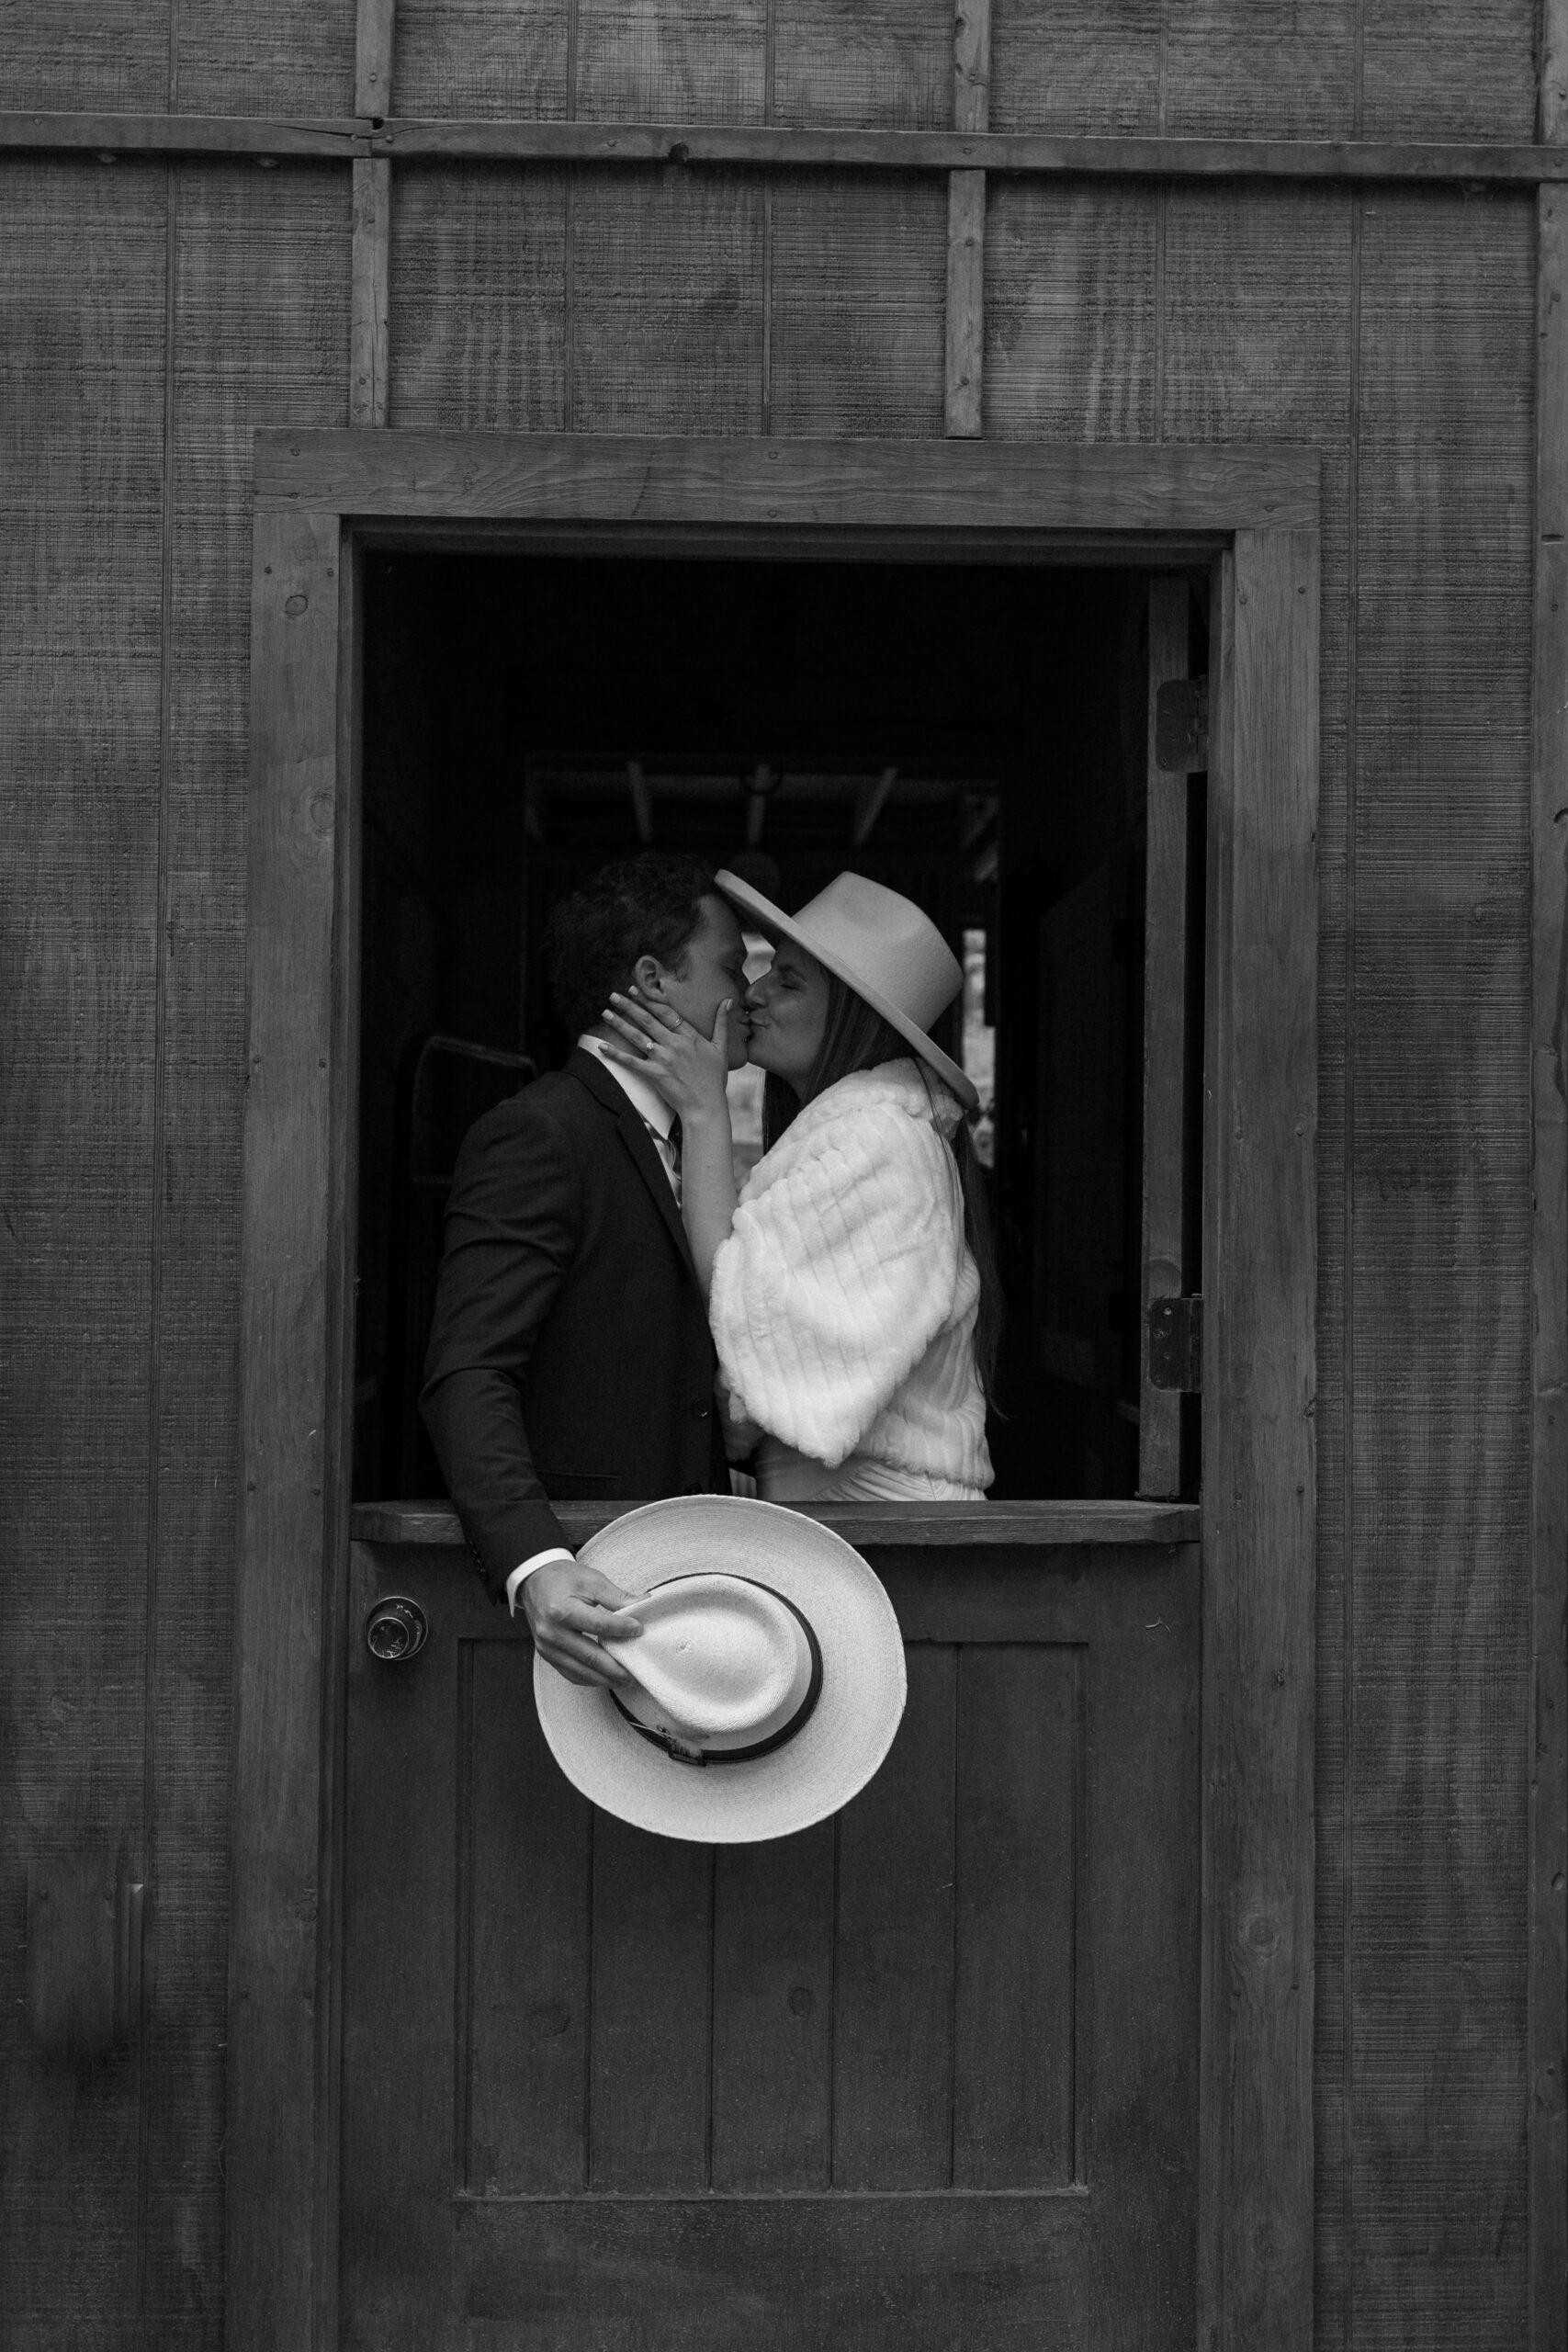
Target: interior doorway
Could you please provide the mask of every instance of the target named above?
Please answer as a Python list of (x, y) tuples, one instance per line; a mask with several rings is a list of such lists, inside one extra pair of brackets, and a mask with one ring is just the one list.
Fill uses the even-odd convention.
[[(940, 1040), (977, 1082), (975, 1141), (988, 1177), (1008, 1312), (990, 1432), (997, 1497), (1132, 1497), (1139, 1477), (1150, 573), (1134, 570), (383, 553), (367, 558), (359, 1243), (355, 1453), (355, 1498), (436, 1496), (442, 1480), (416, 1409), (446, 1184), (463, 1133), (482, 1111), (570, 1048), (543, 982), (541, 942), (550, 906), (597, 865), (643, 846), (694, 853), (794, 909), (847, 865), (917, 899), (964, 961), (966, 985)], [(1192, 674), (1205, 667), (1207, 568), (1187, 595)], [(760, 1108), (742, 1078), (734, 1091), (739, 1157), (760, 1149)], [(1181, 1462), (1180, 1490), (1196, 1490), (1196, 1433)]]

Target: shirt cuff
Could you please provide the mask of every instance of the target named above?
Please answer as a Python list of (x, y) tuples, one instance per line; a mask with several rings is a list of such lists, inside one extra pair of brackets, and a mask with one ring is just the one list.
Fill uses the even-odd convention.
[(571, 1561), (575, 1555), (563, 1547), (555, 1546), (533, 1555), (510, 1573), (506, 1581), (506, 1594), (509, 1610), (513, 1614), (516, 1614), (518, 1595), (524, 1582), (534, 1570), (554, 1561)]

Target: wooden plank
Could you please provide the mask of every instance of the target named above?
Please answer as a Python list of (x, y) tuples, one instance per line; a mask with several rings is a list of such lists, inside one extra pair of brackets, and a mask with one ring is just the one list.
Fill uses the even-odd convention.
[(541, 0), (524, 10), (492, 0), (398, 0), (396, 64), (398, 101), (408, 117), (563, 119), (573, 111), (568, 94), (572, 83), (577, 11), (572, 0)]
[(1144, 1187), (1142, 1237), (1139, 1493), (1171, 1498), (1180, 1490), (1181, 1396), (1154, 1387), (1149, 1370), (1149, 1309), (1153, 1300), (1181, 1295), (1184, 1288), (1185, 1109), (1187, 1093), (1188, 843), (1187, 775), (1163, 770), (1156, 762), (1155, 740), (1156, 699), (1160, 684), (1189, 675), (1189, 585), (1184, 577), (1154, 581), (1149, 594), (1146, 762), (1147, 770), (1144, 1035)]
[(997, 174), (1125, 178), (1315, 181), (1488, 187), (1532, 187), (1568, 179), (1568, 156), (1559, 148), (1526, 142), (1396, 141), (1069, 136), (1001, 130), (808, 130), (784, 125), (623, 124), (486, 118), (449, 119), (287, 117), (37, 110), (0, 112), (0, 150), (322, 157), (605, 164), (721, 164), (798, 170), (945, 173), (971, 167)]
[[(166, 880), (160, 826), (170, 797), (161, 720), (167, 520), (160, 454), (167, 342), (167, 197), (161, 174), (124, 186), (37, 162), (3, 173), (0, 302), (6, 317), (6, 557), (0, 567), (0, 618), (6, 681), (0, 706), (7, 837), (0, 875), (5, 935), (3, 1176), (0, 1552), (7, 1564), (6, 1818), (0, 1848), (0, 1900), (6, 1923), (6, 2161), (0, 2168), (0, 2256), (6, 2317), (0, 2327), (57, 2352), (80, 2334), (105, 2346), (136, 2332), (147, 2046), (80, 2069), (53, 2059), (28, 2034), (23, 1980), (28, 1870), (62, 1871), (90, 1855), (182, 1872), (159, 1838), (161, 1577), (155, 1250), (160, 1215), (158, 913)], [(211, 2163), (218, 2113), (193, 2101), (191, 2139)], [(205, 2252), (200, 2200), (171, 2199)], [(173, 2024), (150, 1967), (143, 2016)], [(169, 1928), (152, 1912), (148, 1961), (168, 1951)], [(21, 25), (6, 32), (8, 73), (28, 42)]]
[(951, 436), (978, 436), (982, 430), (982, 369), (985, 324), (984, 303), (984, 264), (987, 183), (984, 172), (964, 170), (949, 175), (948, 235), (945, 322), (945, 431)]
[[(980, 1545), (1167, 1545), (1197, 1542), (1201, 1530), (1200, 1507), (1115, 1498), (1077, 1501), (997, 1502), (977, 1510), (957, 1505), (931, 1508), (916, 1504), (791, 1506), (843, 1533), (859, 1547), (889, 1544), (966, 1548)], [(384, 1546), (438, 1547), (467, 1553), (456, 1511), (447, 1502), (356, 1502), (351, 1511), (354, 1539)], [(556, 1506), (569, 1540), (577, 1544), (638, 1505), (626, 1502), (603, 1506), (569, 1502)]]
[(633, 164), (652, 162), (877, 171), (941, 171), (976, 167), (989, 172), (1169, 179), (1185, 177), (1531, 186), (1568, 176), (1568, 155), (1529, 142), (1491, 143), (1066, 136), (1021, 131), (965, 133), (944, 130), (797, 129), (784, 125), (715, 127), (695, 123), (602, 125), (582, 122), (419, 121), (400, 119), (371, 133), (371, 152), (398, 157)]
[[(415, 1672), (386, 1668), (369, 1657), (361, 1631), (378, 1592), (374, 1558), (355, 1549), (348, 1609), (355, 1634), (345, 1662), (349, 1721), (342, 1965), (348, 1991), (343, 2053), (343, 2126), (351, 2160), (343, 2167), (344, 2301), (376, 2343), (401, 2346), (410, 2340), (410, 2318), (446, 2304), (451, 2267), (449, 2211), (455, 2187), (453, 2023), (468, 2007), (468, 1985), (454, 1980), (460, 1872), (472, 1868), (472, 1846), (461, 1832), (474, 1796), (477, 1722), (468, 1679), (472, 1655), (437, 1617)], [(333, 2344), (337, 2297), (312, 2334), (285, 2335), (269, 2324), (293, 2282), (271, 2281), (240, 2339), (279, 2351)], [(384, 2170), (373, 2175), (362, 2158), (372, 2148)]]
[(458, 2185), (472, 2195), (570, 2193), (586, 2185), (592, 1822), (590, 1806), (557, 1767), (544, 1742), (533, 1700), (531, 1644), (471, 1643), (472, 1734), (468, 1743), (468, 1880), (464, 1894), (469, 1962), (457, 2060), (461, 2092)]
[(1077, 2177), (1074, 2132), (1079, 1818), (1083, 1762), (1077, 1649), (1065, 1645), (972, 1644), (958, 1652), (955, 1873), (956, 1888), (953, 2158), (953, 2186), (972, 2189), (1066, 2187)]
[(1205, 1517), (1203, 1706), (1206, 1820), (1200, 2335), (1221, 2348), (1267, 2344), (1304, 2352), (1312, 2345), (1313, 2144), (1312, 2132), (1314, 1521), (1315, 1031), (1318, 547), (1315, 533), (1241, 533), (1219, 569), (1209, 821), (1204, 1396), (1247, 1403), (1203, 1416), (1203, 1490), (1228, 1502)]
[(772, 435), (908, 440), (940, 435), (942, 428), (943, 310), (946, 258), (946, 195), (942, 185), (915, 176), (884, 187), (846, 175), (789, 175), (769, 188), (769, 411)]
[(892, 1749), (874, 1780), (838, 1817), (838, 1889), (833, 2018), (832, 2182), (838, 2189), (929, 2189), (951, 2184), (953, 2114), (955, 1648), (944, 1645), (909, 1653), (908, 1708)]
[(230, 1980), (227, 2342), (236, 2347), (310, 2341), (315, 2290), (318, 1951), (322, 1686), (321, 1563), (341, 1525), (336, 1442), (341, 1417), (330, 1376), (346, 1267), (333, 1161), (334, 1006), (330, 977), (337, 917), (339, 536), (335, 516), (257, 517), (254, 554), (250, 1037), (246, 1118), (242, 1414), (244, 1436), (235, 1627), (237, 1658)]
[(566, 173), (543, 167), (524, 174), (435, 167), (398, 174), (395, 235), (391, 258), (391, 302), (399, 322), (391, 403), (400, 425), (455, 429), (553, 431), (564, 423), (566, 236)]
[(1361, 124), (1378, 136), (1529, 137), (1538, 110), (1536, 68), (1542, 0), (1495, 0), (1477, 14), (1461, 0), (1390, 0), (1368, 16), (1359, 36)]
[(228, 0), (221, 8), (172, 8), (169, 39), (171, 102), (197, 115), (226, 113), (247, 117), (292, 117), (298, 114), (346, 114), (352, 102), (355, 0)]
[(671, 2195), (708, 2186), (713, 1849), (650, 1835), (597, 1810), (593, 1815), (588, 2180), (594, 2190)]
[(357, 160), (353, 164), (352, 284), (349, 419), (351, 426), (383, 426), (387, 424), (389, 390), (389, 315), (391, 221), (391, 167), (386, 162)]
[[(1543, 187), (1537, 213), (1536, 533), (1532, 801), (1532, 1322), (1531, 1516), (1534, 1765), (1530, 1783), (1529, 2060), (1529, 2352), (1565, 2352), (1568, 2327), (1568, 1657), (1564, 1648), (1568, 1607), (1568, 1074), (1564, 1059), (1568, 990), (1568, 199)], [(1559, 142), (1568, 130), (1568, 4), (1550, 0), (1543, 9), (1538, 136)]]
[(762, 121), (768, 69), (769, 0), (691, 0), (677, 12), (660, 5), (660, 0), (577, 0), (573, 111), (594, 122), (661, 120), (673, 112), (695, 121), (720, 124)]
[(952, 120), (953, 0), (858, 0), (848, 16), (840, 0), (773, 0), (771, 61), (773, 102), (770, 119), (775, 123), (908, 130), (942, 128)]
[[(378, 427), (387, 424), (389, 386), (389, 328), (391, 202), (390, 167), (383, 162), (355, 158), (353, 167), (349, 424)], [(357, 0), (354, 103), (357, 115), (376, 120), (390, 111), (395, 0)]]
[(986, 401), (987, 433), (998, 440), (1077, 444), (1200, 441), (1205, 435), (1158, 431), (1156, 404), (1157, 190), (1133, 184), (1047, 185), (1004, 177), (991, 183), (987, 223)]
[(933, 442), (855, 442), (413, 432), (262, 432), (254, 440), (256, 504), (439, 520), (488, 519), (804, 525), (824, 530), (869, 526), (1175, 533), (1314, 527), (1317, 514), (1319, 462), (1314, 452), (1265, 444), (1244, 451), (1195, 446), (1134, 449)]
[(222, 156), (317, 157), (342, 161), (368, 153), (369, 119), (329, 117), (310, 119), (162, 113), (0, 113), (0, 153), (4, 151)]
[[(949, 177), (945, 375), (945, 429), (949, 435), (978, 435), (982, 430), (981, 390), (985, 332), (984, 296), (984, 247), (987, 192), (984, 173), (956, 170)], [(953, 122), (957, 132), (983, 132), (987, 129), (990, 72), (990, 0), (958, 0), (954, 19)]]
[(823, 2190), (830, 2182), (835, 1830), (829, 1821), (790, 1838), (716, 1850), (714, 1938), (712, 2188), (720, 2192)]

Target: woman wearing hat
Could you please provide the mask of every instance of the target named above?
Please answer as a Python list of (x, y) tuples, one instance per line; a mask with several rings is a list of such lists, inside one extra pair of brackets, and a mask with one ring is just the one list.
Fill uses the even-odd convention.
[(932, 922), (914, 902), (863, 876), (843, 873), (793, 918), (730, 873), (719, 872), (715, 888), (776, 943), (773, 967), (747, 993), (750, 1061), (766, 1070), (764, 1154), (736, 1200), (726, 1082), (726, 1009), (710, 1039), (664, 1008), (616, 996), (605, 1017), (626, 1042), (619, 1057), (648, 1071), (682, 1122), (682, 1213), (712, 1321), (732, 1426), (761, 1432), (758, 1487), (767, 1499), (982, 1499), (992, 1475), (985, 1433), (986, 1397), (999, 1311), (983, 1200), (963, 1114), (977, 1102), (974, 1086), (928, 1034), (962, 986), (961, 968)]

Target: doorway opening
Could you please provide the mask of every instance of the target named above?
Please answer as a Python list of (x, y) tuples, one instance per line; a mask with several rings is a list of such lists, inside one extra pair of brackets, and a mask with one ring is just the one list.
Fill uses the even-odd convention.
[[(466, 1128), (493, 1102), (570, 1050), (543, 979), (542, 936), (551, 905), (600, 865), (644, 847), (694, 853), (795, 909), (848, 866), (919, 900), (961, 956), (966, 982), (938, 1039), (977, 1083), (975, 1142), (989, 1184), (1007, 1310), (990, 1440), (998, 1498), (1130, 1497), (1138, 1491), (1144, 1295), (1145, 968), (1150, 686), (1148, 571), (1033, 566), (376, 553), (366, 557), (359, 1199), (354, 1471), (355, 1499), (438, 1496), (443, 1481), (416, 1410), (447, 1182)], [(1194, 1159), (1200, 1131), (1202, 778), (1195, 776), (1187, 856), (1188, 991), (1179, 1151)], [(1183, 1186), (1182, 1288), (1197, 1293), (1201, 1187)], [(739, 1158), (760, 1149), (760, 1101), (743, 1075), (733, 1091)], [(1190, 675), (1206, 669), (1206, 572), (1188, 595)], [(1182, 1398), (1179, 1490), (1197, 1490), (1196, 1397)]]

